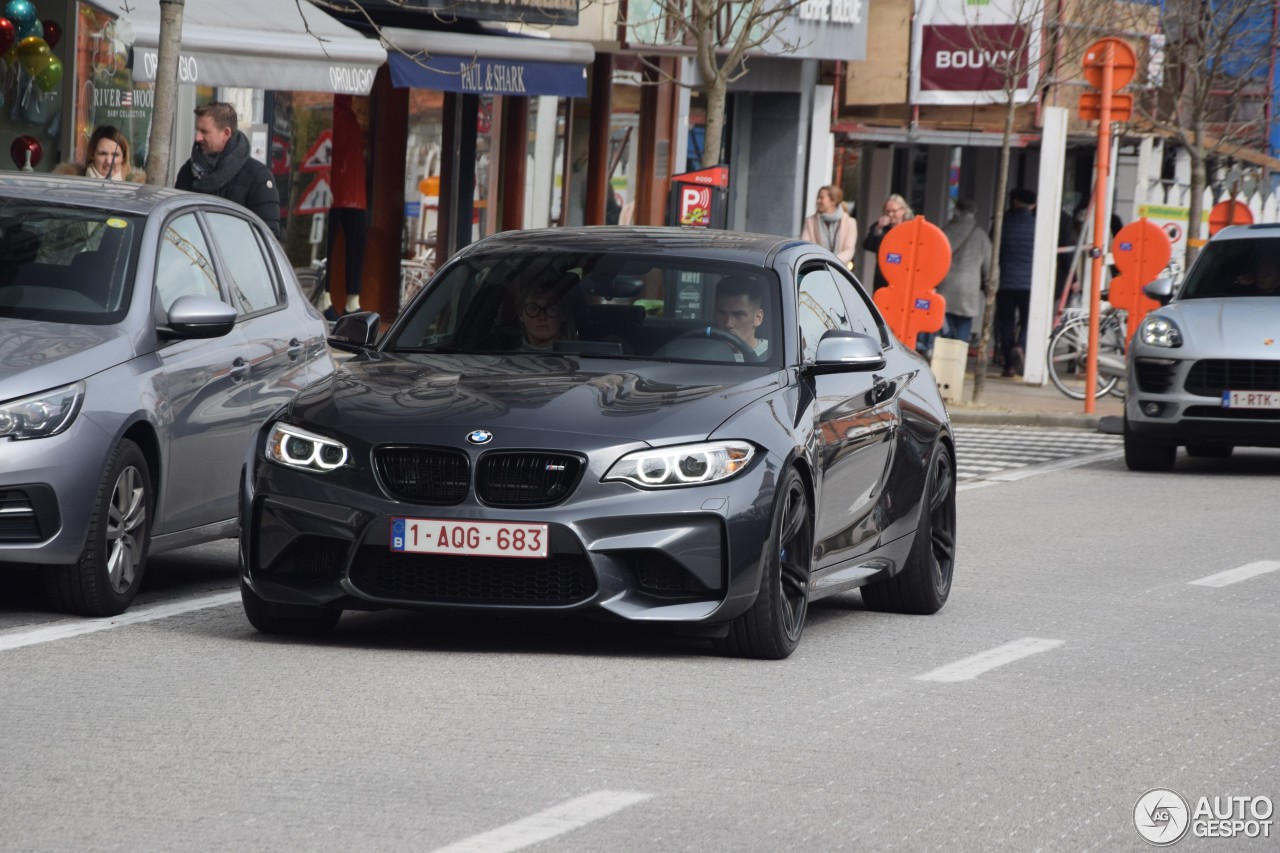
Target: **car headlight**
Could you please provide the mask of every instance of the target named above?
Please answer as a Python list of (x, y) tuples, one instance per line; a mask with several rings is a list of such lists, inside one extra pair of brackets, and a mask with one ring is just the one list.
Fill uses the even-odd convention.
[(1140, 340), (1145, 344), (1157, 347), (1174, 348), (1182, 345), (1182, 337), (1179, 328), (1169, 319), (1159, 316), (1150, 315), (1142, 321), (1139, 330)]
[(80, 410), (85, 391), (85, 383), (81, 381), (27, 397), (0, 404), (0, 438), (22, 440), (47, 437), (59, 434), (68, 428)]
[(320, 473), (327, 473), (343, 466), (348, 458), (347, 448), (339, 442), (289, 424), (278, 422), (271, 427), (266, 446), (266, 458), (288, 467)]
[(755, 446), (743, 441), (722, 441), (642, 450), (629, 453), (616, 462), (605, 476), (604, 480), (622, 480), (644, 488), (680, 487), (715, 482), (733, 477), (746, 467), (756, 452)]

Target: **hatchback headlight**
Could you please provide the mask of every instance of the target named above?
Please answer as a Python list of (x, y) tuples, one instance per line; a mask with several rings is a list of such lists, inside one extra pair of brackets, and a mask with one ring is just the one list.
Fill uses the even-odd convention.
[(266, 447), (266, 455), (268, 459), (288, 467), (320, 473), (327, 473), (343, 466), (348, 460), (348, 450), (343, 444), (292, 425), (277, 422), (270, 430)]
[(1180, 347), (1182, 343), (1182, 335), (1177, 325), (1170, 320), (1160, 316), (1148, 316), (1142, 322), (1139, 329), (1140, 340), (1147, 345), (1168, 348)]
[(85, 391), (85, 383), (81, 381), (58, 388), (0, 404), (0, 438), (22, 440), (47, 437), (59, 434), (68, 428), (80, 410)]
[(749, 443), (740, 441), (724, 441), (693, 444), (636, 451), (628, 454), (616, 462), (605, 476), (604, 480), (622, 480), (644, 488), (680, 487), (715, 482), (733, 477), (745, 468), (756, 452), (755, 447)]

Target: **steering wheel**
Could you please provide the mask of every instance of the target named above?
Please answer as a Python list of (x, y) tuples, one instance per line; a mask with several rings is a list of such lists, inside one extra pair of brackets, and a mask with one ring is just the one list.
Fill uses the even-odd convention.
[(677, 339), (692, 339), (703, 338), (718, 340), (731, 346), (741, 353), (745, 362), (754, 362), (760, 360), (754, 350), (744, 341), (735, 334), (709, 326), (689, 330), (677, 336)]

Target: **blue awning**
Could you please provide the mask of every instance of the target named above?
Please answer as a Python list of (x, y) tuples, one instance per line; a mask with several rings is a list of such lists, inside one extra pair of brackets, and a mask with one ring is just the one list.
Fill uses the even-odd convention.
[(393, 85), (402, 88), (414, 88), (482, 95), (585, 97), (587, 93), (587, 66), (594, 58), (594, 49), (586, 43), (500, 35), (467, 35), (385, 28), (382, 34), (384, 41), (393, 46), (387, 53)]

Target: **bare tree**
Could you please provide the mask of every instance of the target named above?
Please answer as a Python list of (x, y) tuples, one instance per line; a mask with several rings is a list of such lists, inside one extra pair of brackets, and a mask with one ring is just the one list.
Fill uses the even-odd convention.
[(1186, 151), (1191, 164), (1187, 259), (1188, 266), (1199, 250), (1203, 217), (1202, 200), (1209, 181), (1209, 162), (1216, 157), (1230, 157), (1243, 148), (1266, 149), (1266, 78), (1270, 75), (1275, 31), (1276, 3), (1253, 0), (1165, 0), (1158, 22), (1164, 38), (1156, 73), (1149, 80), (1148, 95), (1137, 102), (1135, 111), (1155, 129), (1178, 140)]
[(181, 44), (182, 23), (186, 0), (160, 0), (161, 17), (160, 21), (154, 107), (149, 137), (146, 170), (148, 185), (167, 186), (171, 143), (175, 117), (178, 80), (178, 67)]
[[(711, 163), (720, 162), (729, 85), (747, 75), (751, 56), (761, 54), (783, 54), (795, 51), (799, 45), (780, 36), (779, 27), (806, 0), (650, 0), (648, 7), (652, 13), (630, 23), (637, 41), (659, 45), (679, 45), (691, 50), (700, 76), (700, 82), (676, 81), (703, 93), (706, 101), (706, 116), (704, 150)], [(661, 67), (646, 61), (648, 66), (661, 73)]]

